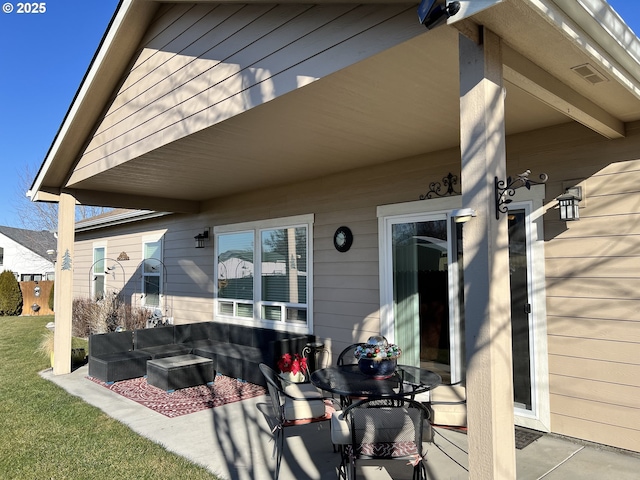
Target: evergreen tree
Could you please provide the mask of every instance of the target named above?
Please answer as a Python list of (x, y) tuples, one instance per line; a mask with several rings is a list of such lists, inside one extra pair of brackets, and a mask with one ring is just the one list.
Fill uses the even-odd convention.
[(21, 314), (23, 302), (22, 292), (21, 291), (20, 286), (14, 275), (11, 271), (5, 270), (0, 275), (0, 315), (9, 316), (17, 316)]

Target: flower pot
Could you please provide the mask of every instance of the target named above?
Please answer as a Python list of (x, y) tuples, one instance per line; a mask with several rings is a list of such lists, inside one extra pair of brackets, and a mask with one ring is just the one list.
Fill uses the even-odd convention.
[(358, 365), (361, 372), (376, 379), (383, 379), (390, 378), (394, 373), (396, 369), (397, 363), (396, 359), (375, 360), (367, 358), (362, 358), (358, 361)]
[(281, 377), (290, 382), (297, 383), (301, 383), (305, 382), (305, 376), (300, 372), (294, 374), (291, 372), (284, 372), (280, 373)]

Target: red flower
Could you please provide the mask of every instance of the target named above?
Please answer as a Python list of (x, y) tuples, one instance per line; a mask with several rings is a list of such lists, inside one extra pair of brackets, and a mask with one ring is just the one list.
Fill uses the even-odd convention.
[(277, 363), (279, 370), (283, 373), (290, 372), (295, 375), (298, 373), (305, 373), (307, 369), (307, 359), (301, 355), (297, 354), (292, 355), (287, 353), (281, 356)]

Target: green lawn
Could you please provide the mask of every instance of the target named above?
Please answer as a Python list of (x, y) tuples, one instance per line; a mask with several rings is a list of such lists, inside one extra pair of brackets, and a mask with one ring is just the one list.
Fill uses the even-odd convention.
[(47, 322), (52, 321), (54, 317), (43, 316), (39, 317), (0, 317), (0, 479), (120, 479), (216, 479), (214, 475), (133, 432), (127, 427), (40, 377), (38, 372), (49, 367), (48, 359), (36, 352)]

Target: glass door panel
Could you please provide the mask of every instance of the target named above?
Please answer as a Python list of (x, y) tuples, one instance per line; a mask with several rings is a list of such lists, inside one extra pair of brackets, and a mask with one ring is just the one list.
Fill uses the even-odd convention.
[(532, 411), (531, 335), (530, 317), (531, 311), (531, 303), (529, 298), (528, 243), (526, 224), (526, 210), (510, 210), (508, 218), (509, 232), (509, 255), (511, 302), (512, 346), (513, 364), (514, 402), (516, 408)]
[(416, 366), (420, 365), (443, 374), (447, 379), (450, 375), (451, 359), (450, 343), (449, 288), (448, 222), (445, 217), (432, 220), (392, 224), (391, 232), (394, 324), (395, 342), (402, 348), (403, 352), (401, 363)]

